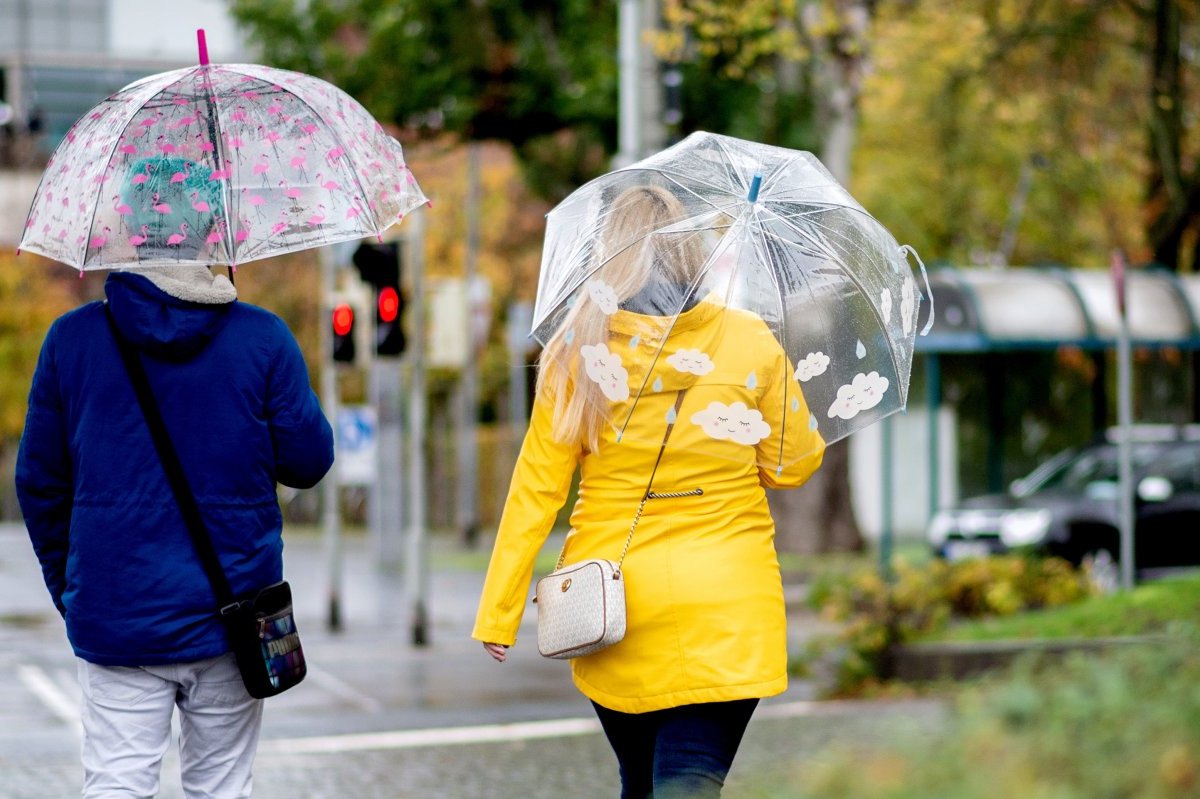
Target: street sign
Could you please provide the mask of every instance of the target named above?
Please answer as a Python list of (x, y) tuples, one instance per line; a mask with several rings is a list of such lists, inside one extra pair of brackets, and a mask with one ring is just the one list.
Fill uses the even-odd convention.
[(342, 405), (337, 411), (336, 459), (340, 483), (347, 485), (373, 485), (377, 468), (377, 421), (376, 410), (370, 406)]

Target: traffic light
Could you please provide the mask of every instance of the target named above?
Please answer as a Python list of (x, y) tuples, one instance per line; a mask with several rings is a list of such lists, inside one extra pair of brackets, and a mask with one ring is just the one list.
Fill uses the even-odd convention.
[(333, 307), (332, 318), (332, 357), (335, 362), (353, 363), (356, 357), (355, 336), (355, 315), (353, 307), (348, 302), (339, 302)]
[(372, 285), (376, 292), (376, 310), (375, 343), (376, 354), (382, 356), (396, 356), (403, 353), (406, 346), (406, 339), (401, 323), (404, 301), (400, 283), (399, 247), (396, 243), (380, 244), (364, 242), (357, 249), (353, 257), (353, 261), (364, 281)]

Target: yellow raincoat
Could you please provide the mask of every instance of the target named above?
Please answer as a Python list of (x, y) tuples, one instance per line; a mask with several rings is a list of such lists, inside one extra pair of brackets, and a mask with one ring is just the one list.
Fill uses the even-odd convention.
[[(625, 640), (600, 652), (572, 660), (574, 683), (586, 697), (609, 709), (637, 714), (686, 704), (767, 697), (786, 690), (786, 611), (765, 488), (800, 486), (821, 464), (825, 444), (809, 424), (809, 412), (784, 352), (761, 318), (727, 308), (709, 298), (679, 316), (650, 377), (635, 357), (628, 367), (630, 389), (646, 385), (620, 444), (607, 424), (596, 452), (553, 440), (553, 399), (538, 396), (511, 483), (472, 634), (479, 641), (512, 645), (527, 604), (534, 562), (566, 497), (577, 465), (583, 471), (565, 548), (566, 564), (593, 557), (618, 560), (660, 448), (667, 415), (681, 388), (687, 390), (652, 487), (658, 493), (703, 489), (702, 495), (648, 501), (624, 563), (628, 625)], [(771, 433), (754, 446), (710, 437), (703, 423), (718, 424), (709, 412), (739, 402), (762, 413)], [(622, 309), (610, 318), (612, 350), (624, 352), (643, 318)], [(680, 349), (698, 350), (711, 359), (711, 370), (701, 375), (675, 370), (666, 359)], [(614, 419), (628, 410), (633, 398), (614, 404)], [(663, 380), (658, 391), (649, 390), (657, 377)]]

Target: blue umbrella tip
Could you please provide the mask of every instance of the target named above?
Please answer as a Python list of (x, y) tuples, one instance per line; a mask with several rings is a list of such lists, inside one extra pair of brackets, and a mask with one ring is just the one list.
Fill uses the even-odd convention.
[(747, 198), (749, 203), (755, 203), (757, 200), (762, 180), (761, 174), (755, 174), (752, 179)]

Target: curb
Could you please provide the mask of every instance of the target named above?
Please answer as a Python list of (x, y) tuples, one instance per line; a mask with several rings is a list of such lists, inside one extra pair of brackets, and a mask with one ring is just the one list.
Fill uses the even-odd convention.
[(886, 653), (883, 672), (887, 678), (915, 682), (945, 679), (958, 680), (1008, 666), (1024, 656), (1043, 658), (1060, 658), (1076, 652), (1099, 652), (1123, 646), (1154, 645), (1170, 640), (1169, 636), (1149, 635), (1079, 639), (1033, 640), (1010, 640), (979, 642), (935, 642), (904, 644), (893, 647)]

